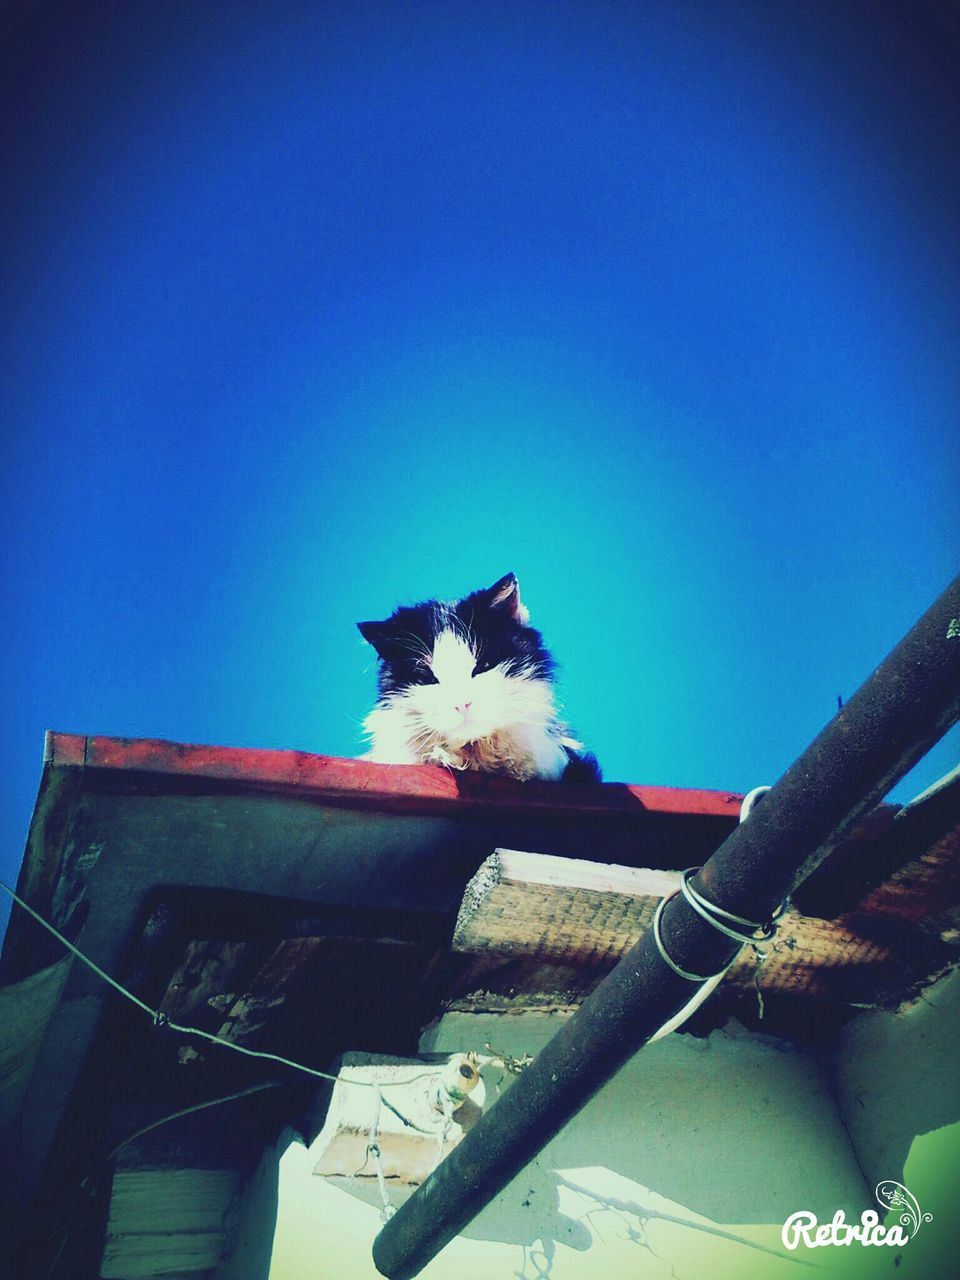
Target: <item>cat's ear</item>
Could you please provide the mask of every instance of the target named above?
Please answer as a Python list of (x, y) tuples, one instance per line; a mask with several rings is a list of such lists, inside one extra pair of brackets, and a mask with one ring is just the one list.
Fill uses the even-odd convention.
[(497, 581), (486, 593), (490, 608), (503, 613), (519, 624), (526, 624), (529, 619), (529, 612), (521, 600), (518, 581), (515, 574), (509, 573)]
[(385, 621), (366, 621), (357, 623), (358, 628), (365, 640), (373, 646), (381, 658), (385, 658), (390, 638), (390, 630), (389, 623)]

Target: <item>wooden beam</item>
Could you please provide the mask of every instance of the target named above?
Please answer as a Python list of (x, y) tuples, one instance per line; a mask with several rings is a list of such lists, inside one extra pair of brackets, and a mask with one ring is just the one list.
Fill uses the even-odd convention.
[(679, 873), (617, 866), (500, 848), (484, 862), (466, 887), (453, 935), (452, 950), (464, 952), (493, 951), (512, 956), (524, 955), (576, 966), (619, 959), (650, 923), (660, 897), (678, 888)]
[[(537, 995), (533, 987), (545, 967), (562, 967), (580, 974), (592, 971), (597, 982), (649, 927), (661, 896), (679, 888), (680, 873), (598, 864), (500, 848), (486, 860), (466, 888), (453, 936), (453, 951), (489, 960), (489, 972), (508, 962), (513, 986), (522, 999)], [(789, 908), (758, 972), (756, 952), (746, 947), (728, 975), (728, 982), (743, 989), (758, 984), (765, 994), (784, 993), (832, 1003), (871, 1005), (897, 1003), (960, 958), (955, 929), (938, 929), (936, 921), (960, 901), (960, 828), (875, 890), (858, 908), (830, 921), (805, 915)], [(471, 967), (473, 987), (483, 986), (483, 968)]]

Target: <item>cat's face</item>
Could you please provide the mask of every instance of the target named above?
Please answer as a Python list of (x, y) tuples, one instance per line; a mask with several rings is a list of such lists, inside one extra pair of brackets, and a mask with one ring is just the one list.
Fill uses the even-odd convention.
[(361, 633), (376, 648), (381, 660), (379, 677), (380, 699), (402, 706), (423, 746), (445, 745), (457, 748), (521, 723), (545, 723), (552, 713), (552, 662), (537, 631), (527, 625), (528, 613), (521, 603), (517, 579), (511, 573), (490, 587), (450, 604), (434, 601), (397, 609), (386, 621), (358, 623)]

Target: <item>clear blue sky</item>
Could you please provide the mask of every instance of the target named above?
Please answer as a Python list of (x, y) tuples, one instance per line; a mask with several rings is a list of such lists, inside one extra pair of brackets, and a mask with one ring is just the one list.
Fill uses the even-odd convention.
[[(0, 863), (14, 876), (37, 786), (44, 728), (355, 755), (375, 676), (354, 622), (423, 596), (461, 594), (512, 570), (562, 666), (566, 710), (613, 780), (741, 790), (776, 778), (958, 570), (960, 530), (956, 27), (946, 4), (696, 3), (194, 4), (32, 5), (7, 36), (3, 133), (2, 548), (4, 706)], [(957, 733), (896, 794), (908, 796), (957, 762)]]

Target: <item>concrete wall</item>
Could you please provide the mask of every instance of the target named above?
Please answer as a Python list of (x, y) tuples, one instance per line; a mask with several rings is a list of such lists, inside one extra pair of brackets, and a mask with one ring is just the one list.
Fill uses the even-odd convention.
[(920, 998), (896, 1011), (870, 1011), (857, 1018), (845, 1029), (837, 1059), (838, 1092), (842, 1112), (864, 1174), (871, 1187), (884, 1178), (900, 1179), (914, 1138), (960, 1121), (960, 969), (924, 992)]
[[(697, 1280), (780, 1280), (813, 1263), (828, 1280), (920, 1280), (953, 1273), (960, 1246), (955, 1181), (960, 1162), (960, 971), (896, 1012), (866, 1012), (847, 1025), (836, 1058), (824, 1068), (792, 1044), (748, 1033), (734, 1022), (703, 1040), (677, 1033), (636, 1055), (515, 1181), (422, 1274), (426, 1280)], [(220, 1280), (273, 1280), (378, 1280), (369, 1250), (382, 1221), (377, 1182), (361, 1178), (335, 1185), (313, 1174), (318, 1154), (295, 1142), (268, 1154), (249, 1194), (232, 1256), (215, 1276)], [(874, 1187), (885, 1178), (903, 1182), (930, 1218), (903, 1248), (834, 1247), (785, 1255), (779, 1229), (789, 1213), (808, 1208), (824, 1223), (842, 1208), (849, 1223), (875, 1206)], [(425, 1055), (491, 1048), (506, 1055), (536, 1054), (558, 1027), (555, 1016), (453, 1015), (428, 1031), (419, 1047)], [(486, 1107), (495, 1104), (500, 1070), (485, 1067)], [(271, 1260), (264, 1245), (271, 1235), (279, 1157), (279, 1203)], [(391, 1182), (388, 1197), (397, 1205), (405, 1195)]]
[[(828, 1221), (839, 1207), (854, 1221), (872, 1202), (830, 1084), (812, 1058), (785, 1043), (747, 1033), (734, 1023), (704, 1039), (675, 1034), (637, 1054), (515, 1181), (422, 1273), (426, 1280), (578, 1280), (595, 1277), (731, 1275), (746, 1279), (796, 1275), (797, 1261), (780, 1257), (780, 1225), (790, 1213), (807, 1207)], [(369, 1247), (381, 1223), (376, 1183), (333, 1188), (312, 1173), (317, 1156), (295, 1144), (281, 1158), (278, 1223), (269, 1280), (376, 1280)], [(492, 1048), (507, 1054), (536, 1053), (557, 1028), (555, 1017), (453, 1015), (424, 1036), (423, 1053)], [(496, 1068), (484, 1071), (489, 1105), (496, 1099)], [(390, 1186), (391, 1200), (403, 1198)]]

